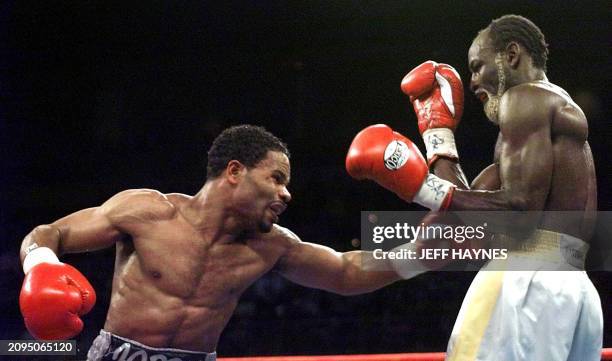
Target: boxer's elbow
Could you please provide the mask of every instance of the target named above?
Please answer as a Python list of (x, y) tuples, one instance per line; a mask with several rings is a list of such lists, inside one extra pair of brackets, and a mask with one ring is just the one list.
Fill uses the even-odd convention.
[(345, 296), (351, 296), (360, 294), (364, 292), (360, 288), (358, 284), (354, 280), (354, 276), (352, 276), (350, 271), (345, 268), (337, 274), (337, 276), (330, 279), (331, 283), (326, 288), (327, 291), (340, 295)]
[(385, 274), (391, 274), (393, 275), (381, 280), (377, 277), (370, 277), (367, 275), (362, 275), (362, 278), (358, 280), (349, 281), (345, 284), (335, 289), (334, 293), (344, 296), (352, 296), (361, 295), (373, 292), (400, 279), (399, 275), (394, 272), (385, 272)]
[(531, 203), (527, 196), (521, 194), (515, 195), (517, 194), (513, 195), (508, 195), (507, 200), (509, 210), (514, 211), (526, 211), (530, 209), (531, 205)]
[(347, 252), (342, 254), (342, 264), (339, 277), (336, 277), (335, 288), (334, 292), (344, 296), (351, 296), (365, 293), (370, 291), (364, 289), (363, 284), (363, 280), (364, 278), (361, 271), (361, 263), (362, 261), (360, 252)]
[(502, 193), (504, 196), (511, 211), (540, 211), (544, 209), (546, 201), (550, 192), (550, 179), (543, 174), (531, 177), (527, 175), (519, 177), (524, 179), (505, 182), (502, 188)]
[(520, 238), (531, 233), (535, 229), (536, 229), (540, 221), (543, 205), (538, 202), (537, 196), (532, 194), (522, 194), (518, 195), (514, 195), (508, 199), (509, 210), (511, 211), (508, 216), (510, 222), (506, 228), (506, 232)]
[(354, 290), (352, 291), (348, 290), (350, 291), (340, 292), (335, 292), (339, 295), (347, 297), (352, 296), (363, 295), (363, 294), (372, 292), (374, 290), (364, 290), (356, 291)]
[(505, 192), (506, 200), (509, 210), (516, 211), (539, 211), (543, 210), (548, 191), (544, 189), (540, 189), (533, 187), (530, 189), (512, 190), (506, 189)]
[(334, 276), (329, 278), (330, 282), (325, 290), (344, 296), (354, 296), (372, 292), (400, 279), (394, 271), (370, 271), (366, 270), (367, 266), (363, 263), (370, 260), (364, 257), (364, 252), (360, 251), (341, 253), (341, 263), (338, 263)]
[(362, 285), (354, 284), (348, 282), (345, 284), (336, 286), (330, 291), (336, 294), (343, 296), (353, 296), (360, 295), (374, 291), (374, 289), (369, 288)]
[(354, 296), (372, 292), (391, 282), (378, 280), (375, 276), (378, 272), (368, 272), (351, 267), (343, 272), (342, 277), (338, 277), (333, 288), (332, 292), (344, 296)]

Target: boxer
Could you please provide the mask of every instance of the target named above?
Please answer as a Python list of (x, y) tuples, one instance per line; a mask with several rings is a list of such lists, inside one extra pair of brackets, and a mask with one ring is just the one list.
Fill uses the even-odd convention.
[[(597, 194), (594, 162), (587, 139), (588, 127), (585, 115), (565, 90), (549, 82), (546, 76), (547, 45), (540, 29), (528, 19), (514, 15), (507, 15), (493, 21), (476, 36), (468, 52), (468, 63), (471, 74), (470, 88), (483, 103), (486, 116), (500, 128), (492, 164), (469, 186), (459, 164), (459, 157), (453, 134), (459, 124), (463, 108), (463, 90), (459, 75), (447, 65), (430, 61), (418, 66), (403, 79), (401, 89), (410, 97), (427, 150), (427, 162), (409, 141), (389, 128), (383, 136), (369, 127), (357, 136), (348, 155), (349, 173), (359, 178), (372, 179), (409, 201), (413, 201), (434, 210), (481, 211), (570, 211), (581, 215), (576, 222), (568, 222), (551, 212), (542, 212), (541, 217), (511, 221), (532, 226), (529, 239), (523, 240), (508, 238), (504, 241), (549, 255), (563, 247), (572, 255), (551, 265), (560, 272), (533, 269), (517, 271), (500, 270), (495, 262), (485, 265), (475, 278), (466, 295), (452, 332), (447, 351), (447, 360), (581, 360), (600, 360), (603, 335), (603, 318), (599, 295), (584, 270), (585, 249), (593, 231)], [(394, 158), (403, 160), (396, 169), (380, 166), (390, 153), (385, 151), (392, 142), (406, 143), (402, 155)], [(510, 260), (515, 261), (529, 252), (511, 252)], [(367, 146), (370, 153), (362, 151)]]
[(288, 279), (299, 284), (345, 295), (369, 292), (401, 279), (394, 271), (367, 272), (360, 264), (372, 255), (359, 251), (339, 253), (327, 247), (301, 241), (297, 235), (276, 224), (292, 198), (287, 188), (290, 180), (289, 153), (285, 144), (261, 127), (243, 125), (226, 129), (215, 139), (208, 153), (207, 179), (200, 191), (193, 196), (176, 193), (164, 194), (150, 189), (137, 189), (120, 192), (99, 206), (78, 211), (47, 225), (38, 226), (22, 241), (21, 254), (25, 276), (20, 298), (20, 306), (27, 328), (34, 337), (42, 339), (66, 339), (78, 334), (84, 326), (80, 317), (95, 305), (95, 291), (84, 276), (72, 266), (58, 261), (61, 254), (93, 251), (116, 245), (116, 256), (110, 304), (104, 327), (89, 350), (88, 360), (144, 359), (215, 360), (218, 340), (245, 289), (268, 271), (275, 270)]

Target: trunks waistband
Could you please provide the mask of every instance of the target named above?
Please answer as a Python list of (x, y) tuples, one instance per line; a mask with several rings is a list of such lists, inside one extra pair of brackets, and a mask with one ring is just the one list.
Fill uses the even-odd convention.
[(118, 336), (101, 329), (99, 337), (98, 335), (88, 353), (88, 361), (104, 361), (108, 360), (117, 361), (137, 360), (148, 361), (216, 361), (216, 352), (209, 353), (192, 351), (173, 348), (161, 348), (151, 347), (124, 337)]
[(517, 240), (509, 236), (502, 234), (497, 234), (495, 240), (491, 243), (497, 246), (504, 246), (509, 250), (509, 254), (524, 257), (555, 263), (566, 263), (579, 269), (584, 269), (585, 260), (589, 247), (587, 243), (580, 239), (570, 235), (541, 229), (536, 229), (526, 240)]

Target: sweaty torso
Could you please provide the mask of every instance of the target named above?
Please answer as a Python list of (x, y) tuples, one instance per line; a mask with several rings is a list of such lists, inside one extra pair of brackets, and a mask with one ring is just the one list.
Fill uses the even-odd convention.
[(108, 331), (153, 347), (166, 347), (208, 352), (214, 351), (220, 335), (232, 314), (243, 291), (257, 279), (272, 268), (282, 253), (283, 246), (275, 239), (274, 230), (264, 240), (255, 237), (237, 242), (223, 243), (213, 239), (207, 239), (184, 219), (179, 209), (189, 197), (181, 195), (167, 195), (167, 208), (129, 223), (125, 239), (117, 244), (115, 269), (110, 306), (104, 328)]
[[(521, 85), (526, 94), (527, 102), (533, 102), (547, 114), (549, 134), (552, 147), (552, 175), (543, 210), (548, 211), (571, 211), (562, 216), (557, 212), (549, 212), (545, 213), (538, 228), (546, 229), (557, 232), (570, 234), (588, 241), (592, 233), (594, 225), (594, 212), (597, 207), (597, 196), (595, 172), (592, 154), (587, 140), (588, 128), (586, 117), (580, 108), (562, 88), (548, 82), (538, 81)], [(495, 151), (495, 158), (502, 170), (506, 156), (518, 150), (512, 148), (511, 142), (500, 132)]]

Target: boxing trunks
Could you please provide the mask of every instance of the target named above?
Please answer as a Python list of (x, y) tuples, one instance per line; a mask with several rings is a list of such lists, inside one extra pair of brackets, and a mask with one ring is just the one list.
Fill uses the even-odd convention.
[(568, 235), (537, 229), (532, 236), (517, 249), (509, 250), (507, 260), (493, 260), (486, 264), (475, 277), (464, 299), (451, 335), (447, 350), (447, 361), (540, 361), (600, 361), (603, 336), (603, 318), (600, 297), (584, 270), (584, 261), (588, 245), (580, 239)]
[(89, 350), (87, 356), (87, 361), (129, 361), (133, 360), (144, 361), (216, 361), (216, 352), (211, 353), (199, 352), (170, 348), (153, 348), (132, 340), (118, 336), (103, 330), (101, 330)]

